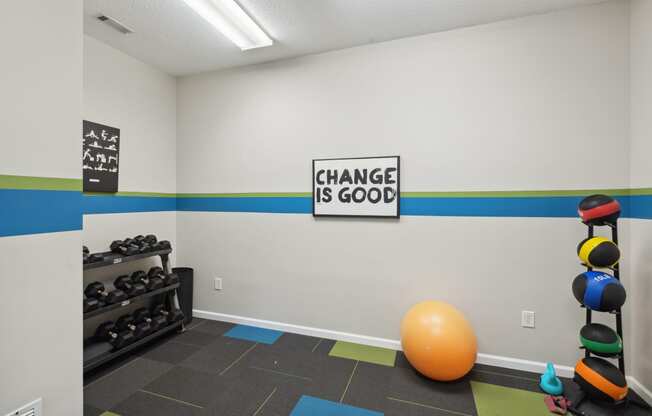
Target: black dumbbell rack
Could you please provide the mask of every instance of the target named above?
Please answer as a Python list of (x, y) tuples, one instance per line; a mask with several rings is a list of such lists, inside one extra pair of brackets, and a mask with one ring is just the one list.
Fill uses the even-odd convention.
[[(183, 321), (179, 321), (140, 339), (135, 342), (117, 350), (108, 342), (97, 342), (91, 338), (84, 341), (84, 351), (83, 372), (85, 373), (128, 353), (150, 342), (176, 330), (184, 331)], [(128, 299), (120, 303), (108, 305), (84, 314), (84, 320), (126, 307), (138, 301), (158, 296), (168, 309), (178, 307), (177, 301), (178, 297), (177, 290), (180, 284), (178, 283)], [(104, 261), (91, 263), (83, 265), (83, 271), (102, 268), (152, 257), (159, 256), (165, 273), (172, 273), (169, 256), (173, 249), (167, 249), (129, 256), (108, 252), (102, 253)]]
[(167, 249), (163, 250), (160, 250), (144, 253), (128, 256), (111, 252), (97, 253), (102, 255), (103, 260), (99, 262), (88, 263), (83, 265), (83, 269), (84, 271), (93, 269), (102, 268), (116, 264), (118, 264), (140, 260), (146, 258), (157, 256), (160, 256), (164, 269), (168, 274), (171, 270), (166, 269), (167, 266), (169, 269), (169, 255), (172, 251), (172, 249)]

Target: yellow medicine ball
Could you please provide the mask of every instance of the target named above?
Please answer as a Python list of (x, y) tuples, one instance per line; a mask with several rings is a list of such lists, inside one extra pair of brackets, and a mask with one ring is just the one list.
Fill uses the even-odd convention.
[(577, 249), (577, 253), (582, 262), (588, 266), (600, 268), (611, 267), (617, 264), (620, 258), (620, 252), (618, 246), (610, 240), (604, 237), (591, 237), (593, 238), (588, 238), (579, 243)]

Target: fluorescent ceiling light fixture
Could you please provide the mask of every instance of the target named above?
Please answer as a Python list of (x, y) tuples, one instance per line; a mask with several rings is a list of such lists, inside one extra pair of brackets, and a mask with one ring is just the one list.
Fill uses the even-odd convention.
[(182, 0), (193, 10), (212, 25), (225, 36), (238, 46), (242, 50), (246, 50), (269, 46), (273, 45), (273, 41), (245, 12), (234, 0)]

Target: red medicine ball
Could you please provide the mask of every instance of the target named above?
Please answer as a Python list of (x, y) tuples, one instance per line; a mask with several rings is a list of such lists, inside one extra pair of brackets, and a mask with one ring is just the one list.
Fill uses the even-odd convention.
[(588, 225), (604, 225), (615, 224), (620, 215), (621, 209), (620, 205), (618, 201), (606, 195), (595, 194), (587, 197), (580, 202), (578, 212), (583, 222)]

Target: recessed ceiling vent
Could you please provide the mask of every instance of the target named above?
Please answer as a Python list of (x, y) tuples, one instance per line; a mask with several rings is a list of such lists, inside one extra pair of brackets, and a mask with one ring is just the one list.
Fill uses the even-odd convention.
[(125, 35), (134, 33), (134, 30), (126, 26), (119, 21), (109, 16), (102, 14), (97, 17), (97, 19), (103, 22), (118, 31)]

